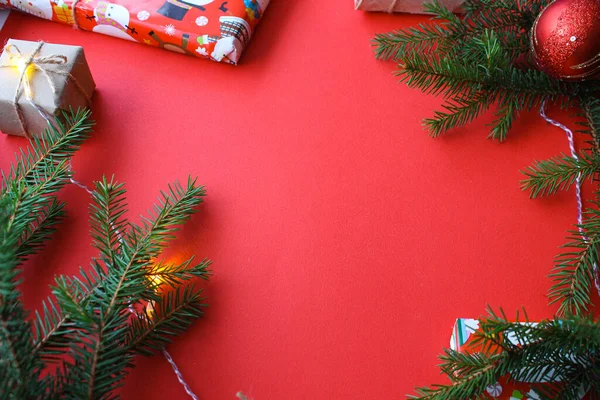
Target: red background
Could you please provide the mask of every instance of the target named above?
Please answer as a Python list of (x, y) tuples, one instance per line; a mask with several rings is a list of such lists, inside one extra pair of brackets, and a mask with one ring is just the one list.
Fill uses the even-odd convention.
[[(168, 348), (200, 399), (234, 399), (238, 390), (256, 399), (396, 399), (413, 392), (413, 387), (440, 381), (436, 357), (447, 344), (455, 318), (480, 316), (488, 304), (513, 312), (524, 305), (532, 318), (550, 317), (555, 309), (547, 306), (548, 273), (565, 233), (576, 220), (573, 192), (533, 201), (519, 189), (520, 171), (533, 161), (568, 151), (564, 133), (547, 125), (535, 112), (521, 117), (504, 145), (485, 139), (492, 115), (434, 141), (420, 125), (440, 101), (396, 83), (393, 63), (376, 61), (369, 42), (374, 34), (427, 21), (423, 16), (369, 14), (353, 11), (350, 1), (275, 1), (267, 11), (239, 67), (227, 66), (73, 29), (13, 13), (0, 34), (1, 41), (11, 38), (83, 45), (98, 87), (94, 102), (95, 133), (73, 160), (77, 179), (88, 185), (108, 173), (127, 183), (132, 219), (145, 211), (168, 182), (194, 174), (208, 189), (206, 203), (181, 234), (169, 257), (196, 255), (213, 259), (215, 275), (205, 288), (210, 306), (205, 317)], [(23, 291), (27, 307), (37, 309), (55, 273), (72, 273), (92, 257), (87, 219), (88, 193), (71, 185), (61, 195), (68, 203), (68, 218), (44, 251), (25, 266)], [(164, 358), (140, 359), (123, 390), (124, 398), (181, 399), (187, 398)], [(15, 151), (26, 145), (25, 139), (1, 136), (0, 141), (0, 168), (7, 169)], [(565, 122), (569, 115), (549, 112)]]

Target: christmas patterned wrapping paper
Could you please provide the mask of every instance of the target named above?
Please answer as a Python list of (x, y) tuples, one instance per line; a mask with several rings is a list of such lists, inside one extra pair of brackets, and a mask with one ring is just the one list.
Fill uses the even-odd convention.
[[(367, 11), (417, 13), (424, 13), (423, 2), (425, 0), (354, 0), (355, 5), (355, 9)], [(440, 0), (440, 3), (446, 5), (452, 12), (460, 12), (460, 7), (464, 2), (464, 0)]]
[(69, 25), (75, 25), (80, 29), (99, 33), (154, 46), (181, 53), (232, 64), (237, 64), (270, 0), (85, 0), (0, 0), (0, 7), (4, 6), (42, 18)]
[[(499, 382), (486, 388), (487, 395), (489, 399), (512, 400), (539, 400), (540, 398), (532, 388), (531, 383), (523, 382), (511, 382), (501, 379)], [(476, 352), (478, 349), (472, 345), (472, 336), (479, 328), (479, 320), (473, 319), (460, 318), (456, 320), (452, 333), (450, 343), (450, 349), (460, 352)], [(518, 344), (517, 338), (509, 334), (508, 338), (514, 344)], [(554, 371), (550, 370), (545, 372), (546, 376), (551, 375)], [(542, 379), (541, 382), (548, 381)], [(530, 325), (536, 325), (534, 322)]]

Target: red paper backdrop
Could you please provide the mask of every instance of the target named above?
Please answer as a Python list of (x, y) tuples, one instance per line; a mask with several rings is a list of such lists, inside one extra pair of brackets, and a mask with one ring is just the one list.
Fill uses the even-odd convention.
[[(127, 183), (132, 219), (145, 211), (166, 183), (194, 173), (209, 191), (205, 204), (182, 233), (169, 258), (196, 255), (213, 259), (215, 276), (205, 289), (210, 305), (206, 316), (168, 348), (200, 399), (234, 399), (238, 390), (256, 399), (399, 399), (419, 385), (440, 381), (436, 357), (448, 342), (455, 318), (480, 316), (488, 303), (511, 312), (524, 305), (533, 319), (552, 316), (545, 294), (551, 282), (546, 277), (566, 233), (576, 218), (573, 192), (533, 201), (519, 189), (520, 169), (539, 159), (569, 151), (563, 132), (546, 125), (536, 113), (523, 115), (505, 145), (486, 140), (488, 117), (435, 141), (421, 129), (421, 119), (431, 115), (439, 100), (397, 84), (392, 63), (374, 60), (370, 42), (374, 33), (427, 21), (425, 16), (373, 15), (353, 11), (350, 2), (273, 1), (239, 67), (222, 65), (90, 33), (74, 31), (62, 25), (14, 14), (0, 33), (1, 42), (10, 37), (84, 46), (98, 88), (93, 107), (98, 129), (73, 161), (77, 179), (89, 185), (105, 173)], [(96, 253), (90, 246), (87, 218), (88, 193), (70, 186), (61, 195), (68, 203), (69, 217), (44, 251), (25, 266), (23, 291), (27, 307), (38, 308), (55, 273), (73, 273)], [(186, 395), (163, 357), (140, 359), (122, 391), (125, 399), (186, 399)], [(7, 168), (14, 152), (26, 144), (25, 139), (1, 136), (0, 141), (0, 168)], [(568, 114), (550, 114), (567, 121)]]

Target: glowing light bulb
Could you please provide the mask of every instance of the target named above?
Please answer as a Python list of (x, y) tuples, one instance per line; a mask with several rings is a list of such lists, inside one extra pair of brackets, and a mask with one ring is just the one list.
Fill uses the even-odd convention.
[(150, 300), (147, 305), (146, 307), (146, 311), (148, 315), (148, 316), (152, 318), (156, 313), (156, 311), (154, 305), (155, 305), (154, 301)]

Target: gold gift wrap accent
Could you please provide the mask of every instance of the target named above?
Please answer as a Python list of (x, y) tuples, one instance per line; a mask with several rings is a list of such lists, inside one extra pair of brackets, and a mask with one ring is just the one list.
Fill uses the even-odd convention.
[(66, 56), (57, 54), (40, 57), (37, 56), (45, 43), (41, 41), (32, 53), (26, 58), (15, 44), (9, 44), (4, 47), (4, 51), (9, 54), (10, 63), (0, 65), (0, 68), (16, 68), (20, 72), (15, 93), (12, 102), (18, 116), (18, 119), (25, 136), (31, 138), (26, 126), (26, 124), (21, 107), (18, 102), (24, 91), (26, 97), (44, 117), (47, 121), (48, 120), (43, 111), (34, 101), (34, 95), (30, 79), (28, 75), (30, 69), (38, 71), (44, 75), (53, 93), (56, 93), (56, 86), (50, 74), (55, 74), (64, 76), (74, 84), (77, 89), (85, 99), (90, 106), (91, 102), (91, 98), (85, 91), (81, 85), (70, 72), (50, 67), (56, 65), (62, 65), (66, 64), (68, 60)]

